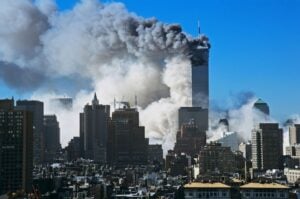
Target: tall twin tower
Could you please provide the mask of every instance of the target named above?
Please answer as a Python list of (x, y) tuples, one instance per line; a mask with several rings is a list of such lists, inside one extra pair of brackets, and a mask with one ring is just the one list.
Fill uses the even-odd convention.
[(190, 43), (190, 53), (191, 57), (192, 73), (192, 105), (193, 107), (197, 107), (208, 108), (209, 106), (209, 70), (208, 63), (209, 55), (210, 43), (209, 45), (208, 40), (205, 36), (195, 40)]
[(194, 125), (196, 125), (199, 131), (205, 134), (208, 129), (208, 125), (209, 91), (209, 69), (208, 65), (210, 44), (207, 37), (202, 36), (189, 42), (189, 53), (191, 62), (192, 82), (192, 107), (182, 107), (179, 109), (178, 120), (178, 129), (181, 129), (182, 125), (189, 123), (192, 121)]
[(208, 117), (209, 111), (208, 112), (209, 104), (209, 71), (208, 64), (209, 52), (210, 46), (207, 38), (203, 36), (190, 42), (189, 45), (189, 51), (191, 63), (192, 81), (192, 106), (188, 107), (180, 107), (178, 114), (178, 131), (176, 135), (176, 142), (174, 148), (175, 153), (179, 154), (184, 153), (189, 155), (193, 157), (197, 155), (199, 151), (206, 143), (206, 132), (208, 131), (209, 123)]

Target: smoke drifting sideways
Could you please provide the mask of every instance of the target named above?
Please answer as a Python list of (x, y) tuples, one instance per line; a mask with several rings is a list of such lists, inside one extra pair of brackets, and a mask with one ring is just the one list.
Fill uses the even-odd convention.
[(259, 99), (253, 93), (247, 92), (242, 92), (234, 96), (231, 96), (233, 101), (228, 103), (231, 107), (227, 109), (221, 109), (217, 107), (212, 107), (210, 114), (210, 124), (211, 128), (208, 132), (208, 142), (213, 141), (220, 139), (223, 135), (223, 133), (227, 131), (227, 127), (223, 124), (219, 124), (220, 119), (227, 118), (229, 125), (229, 131), (238, 133), (239, 141), (244, 142), (251, 141), (251, 137), (252, 131), (259, 123), (279, 123), (279, 127), (283, 129), (283, 149), (284, 155), (286, 147), (290, 145), (289, 140), (289, 126), (293, 124), (300, 124), (300, 116), (296, 114), (291, 116), (287, 122), (282, 122), (277, 120), (271, 116), (266, 115), (258, 109), (253, 108), (254, 103)]
[[(45, 114), (56, 114), (60, 123), (62, 145), (66, 146), (71, 137), (79, 135), (79, 112), (82, 112), (84, 105), (91, 101), (93, 93), (97, 92), (101, 104), (112, 104), (113, 98), (133, 101), (135, 95), (137, 96), (142, 125), (146, 125), (146, 136), (152, 140), (161, 142), (166, 150), (174, 144), (176, 129), (177, 111), (180, 106), (189, 106), (191, 102), (191, 86), (189, 52), (189, 44), (196, 40), (200, 45), (208, 42), (208, 38), (204, 36), (195, 39), (182, 32), (181, 26), (174, 24), (165, 24), (153, 18), (145, 19), (127, 11), (124, 5), (120, 3), (113, 3), (103, 4), (96, 0), (82, 0), (70, 10), (59, 12), (53, 0), (41, 0), (37, 1), (25, 0), (18, 1), (6, 1), (1, 3), (0, 18), (0, 31), (0, 79), (13, 89), (20, 91), (31, 90), (33, 99), (45, 101)], [(73, 111), (69, 111), (57, 106), (50, 106), (49, 100), (55, 98), (65, 96), (74, 97)], [(16, 77), (19, 73), (19, 78), (9, 78), (12, 76)]]

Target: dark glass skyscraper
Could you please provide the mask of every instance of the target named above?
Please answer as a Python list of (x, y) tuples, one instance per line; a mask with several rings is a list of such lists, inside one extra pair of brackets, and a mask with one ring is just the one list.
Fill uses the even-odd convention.
[(4, 194), (8, 192), (14, 192), (18, 190), (24, 190), (27, 192), (31, 190), (32, 180), (33, 158), (33, 138), (32, 140), (33, 132), (33, 115), (31, 111), (23, 110), (16, 110), (14, 107), (14, 99), (10, 100), (0, 100), (0, 195)]
[(24, 110), (32, 112), (33, 116), (33, 158), (34, 164), (38, 164), (41, 163), (42, 157), (42, 146), (43, 126), (44, 106), (43, 102), (39, 101), (31, 100), (17, 100), (15, 109), (20, 110)]
[(258, 110), (266, 115), (270, 116), (268, 115), (270, 115), (270, 110), (268, 104), (261, 99), (259, 99), (254, 103), (253, 107), (257, 110)]
[(60, 144), (60, 132), (59, 123), (57, 120), (57, 119), (56, 115), (45, 115), (44, 118), (44, 127), (43, 146), (43, 161), (46, 162), (53, 162), (55, 158), (61, 147)]
[(199, 39), (195, 40), (190, 43), (191, 62), (192, 68), (192, 104), (195, 108), (196, 107), (208, 108), (209, 104), (209, 67), (208, 63), (209, 57), (209, 52), (210, 46), (206, 37), (202, 37)]

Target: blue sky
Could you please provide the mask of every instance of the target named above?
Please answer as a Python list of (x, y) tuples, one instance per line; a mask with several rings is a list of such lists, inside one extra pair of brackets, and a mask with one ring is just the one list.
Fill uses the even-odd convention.
[[(184, 1), (174, 0), (119, 0), (125, 4), (128, 10), (146, 18), (153, 17), (168, 23), (178, 23), (182, 25), (184, 31), (192, 35), (197, 35), (197, 20), (200, 20), (201, 28), (201, 32), (209, 36), (212, 46), (210, 56), (210, 87), (211, 99), (222, 105), (227, 103), (232, 96), (240, 92), (254, 92), (256, 96), (260, 97), (270, 104), (271, 114), (276, 118), (283, 119), (292, 114), (300, 113), (300, 94), (299, 90), (300, 82), (300, 0), (232, 0), (228, 1), (220, 0), (188, 0)], [(77, 1), (75, 0), (57, 0), (60, 10), (70, 9)], [(5, 86), (0, 79), (0, 91), (8, 96), (17, 94)], [(25, 97), (28, 94), (20, 94)], [(113, 2), (111, 1), (101, 1), (104, 2)]]

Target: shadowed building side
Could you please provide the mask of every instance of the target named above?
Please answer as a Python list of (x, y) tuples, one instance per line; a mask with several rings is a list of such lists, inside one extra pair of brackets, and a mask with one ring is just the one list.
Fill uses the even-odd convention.
[(9, 101), (7, 100), (0, 100), (0, 195), (9, 192), (14, 192), (20, 190), (24, 190), (27, 192), (31, 191), (32, 187), (33, 154), (33, 113), (30, 111), (22, 110), (18, 110), (14, 109), (14, 101), (13, 99)]

